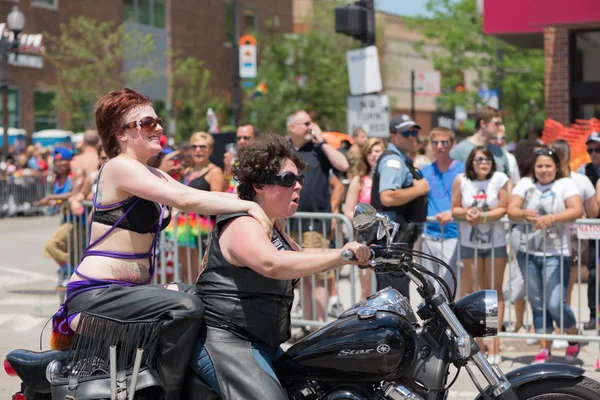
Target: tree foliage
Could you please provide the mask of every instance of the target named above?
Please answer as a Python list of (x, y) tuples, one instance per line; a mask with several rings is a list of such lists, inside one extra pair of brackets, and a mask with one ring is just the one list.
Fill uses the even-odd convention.
[(300, 35), (270, 33), (259, 37), (259, 58), (258, 75), (254, 83), (266, 82), (268, 92), (259, 97), (251, 98), (252, 91), (248, 91), (249, 98), (245, 101), (245, 110), (247, 117), (263, 131), (284, 133), (285, 129), (285, 119), (288, 114), (297, 109), (304, 109), (311, 113), (315, 122), (319, 124), (323, 130), (338, 130), (345, 131), (346, 109), (346, 98), (349, 94), (349, 84), (346, 63), (346, 50), (361, 47), (357, 42), (346, 36), (335, 34), (334, 21), (334, 7), (347, 2), (337, 1), (317, 1), (312, 13), (307, 19), (310, 23), (310, 32)]
[(194, 57), (187, 57), (175, 56), (173, 63), (174, 67), (173, 78), (173, 89), (176, 111), (175, 115), (176, 125), (176, 141), (188, 139), (193, 132), (207, 129), (207, 125), (206, 113), (209, 107), (218, 115), (224, 112), (226, 103), (224, 99), (213, 95), (209, 88), (212, 74), (204, 65), (204, 62)]
[[(410, 25), (421, 32), (429, 43), (435, 43), (442, 48), (438, 51), (432, 51), (430, 46), (424, 46), (425, 40), (416, 44), (417, 49), (432, 60), (435, 68), (442, 74), (442, 93), (438, 100), (438, 106), (444, 111), (453, 111), (455, 106), (460, 106), (472, 111), (483, 102), (478, 93), (483, 84), (495, 89), (502, 88), (502, 106), (505, 116), (505, 123), (510, 139), (523, 137), (529, 127), (544, 121), (544, 60), (543, 49), (528, 50), (517, 48), (493, 37), (484, 35), (482, 28), (482, 16), (478, 13), (476, 0), (428, 0), (427, 8), (433, 16), (416, 18)], [(464, 85), (464, 71), (474, 71), (476, 89), (456, 91), (457, 87)]]
[[(124, 81), (138, 83), (156, 77), (154, 61), (148, 57), (156, 49), (151, 35), (143, 35), (138, 32), (125, 33), (123, 24), (118, 26), (111, 22), (101, 22), (81, 16), (60, 25), (60, 32), (57, 36), (44, 32), (46, 48), (44, 56), (56, 69), (58, 74), (58, 84), (52, 88), (56, 93), (55, 103), (58, 109), (69, 115), (68, 129), (81, 130), (93, 125), (92, 104), (99, 95), (121, 88)], [(134, 59), (147, 59), (146, 63), (141, 63), (126, 73), (122, 69), (124, 53)]]

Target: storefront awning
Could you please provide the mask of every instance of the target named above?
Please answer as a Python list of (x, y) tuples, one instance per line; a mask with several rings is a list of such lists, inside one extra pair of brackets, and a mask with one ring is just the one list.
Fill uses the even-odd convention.
[(558, 26), (565, 25), (576, 28), (583, 28), (595, 26), (600, 26), (600, 1), (594, 0), (484, 0), (483, 15), (483, 30), (485, 34), (496, 36), (510, 43), (520, 47), (543, 47), (543, 28), (547, 26)]

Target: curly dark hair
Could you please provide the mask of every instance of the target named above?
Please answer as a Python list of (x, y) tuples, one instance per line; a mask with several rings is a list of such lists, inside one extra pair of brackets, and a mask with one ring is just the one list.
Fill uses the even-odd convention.
[(474, 159), (477, 152), (481, 152), (487, 157), (491, 159), (491, 169), (489, 173), (485, 179), (490, 179), (496, 171), (496, 162), (490, 149), (486, 146), (476, 146), (471, 152), (468, 157), (466, 161), (466, 175), (469, 180), (477, 180), (477, 176), (474, 169)]
[(308, 169), (308, 164), (294, 151), (289, 142), (279, 135), (273, 134), (269, 134), (258, 138), (251, 143), (240, 147), (238, 151), (237, 159), (232, 167), (232, 172), (238, 183), (237, 191), (240, 199), (253, 201), (256, 194), (254, 189), (254, 185), (259, 185), (278, 173), (281, 168), (288, 159), (294, 163), (300, 172)]

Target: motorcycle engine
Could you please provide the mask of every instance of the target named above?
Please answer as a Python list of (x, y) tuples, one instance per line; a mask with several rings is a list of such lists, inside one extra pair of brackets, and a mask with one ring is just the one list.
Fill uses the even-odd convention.
[(368, 400), (373, 398), (369, 391), (363, 387), (354, 385), (347, 385), (331, 387), (325, 387), (316, 382), (306, 382), (306, 383), (295, 386), (289, 390), (290, 398), (292, 400)]

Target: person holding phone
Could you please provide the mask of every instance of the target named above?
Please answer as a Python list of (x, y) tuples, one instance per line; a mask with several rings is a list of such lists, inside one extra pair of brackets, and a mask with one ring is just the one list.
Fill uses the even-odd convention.
[(236, 193), (237, 186), (237, 182), (232, 173), (232, 166), (235, 161), (237, 153), (237, 147), (249, 144), (253, 142), (259, 134), (258, 130), (252, 123), (241, 123), (236, 131), (236, 143), (231, 143), (226, 146), (226, 151), (224, 155), (224, 168), (223, 172), (224, 176), (223, 191), (229, 193)]

